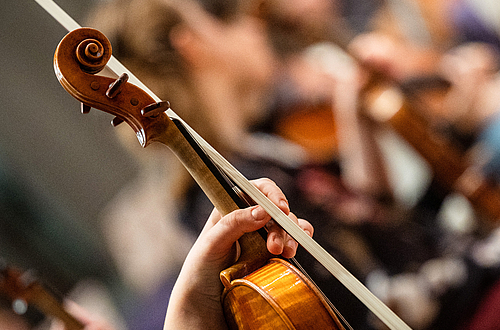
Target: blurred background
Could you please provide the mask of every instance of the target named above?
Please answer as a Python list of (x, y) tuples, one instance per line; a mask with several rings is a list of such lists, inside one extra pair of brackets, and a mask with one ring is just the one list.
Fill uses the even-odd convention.
[[(103, 242), (99, 221), (99, 215), (103, 208), (118, 191), (137, 174), (137, 165), (119, 142), (110, 125), (111, 117), (99, 111), (93, 111), (90, 116), (84, 116), (79, 112), (80, 105), (59, 84), (55, 76), (52, 63), (55, 48), (67, 31), (34, 1), (4, 0), (2, 4), (0, 30), (1, 48), (1, 74), (0, 93), (3, 105), (0, 116), (0, 193), (2, 197), (0, 223), (0, 256), (8, 265), (37, 270), (42, 281), (47, 281), (65, 295), (82, 279), (95, 278), (110, 286), (115, 285), (116, 273)], [(61, 1), (57, 3), (79, 22), (83, 23), (95, 1)]]
[[(176, 111), (249, 178), (270, 177), (285, 191), (294, 212), (315, 225), (315, 239), (415, 329), (496, 329), (498, 315), (486, 313), (498, 300), (500, 268), (499, 191), (500, 167), (500, 77), (500, 7), (495, 1), (413, 0), (202, 0), (194, 2), (178, 0), (57, 0), (57, 4), (83, 26), (97, 27), (110, 38), (115, 56)], [(152, 145), (143, 151), (129, 126), (110, 127), (112, 116), (93, 109), (87, 116), (80, 113), (80, 104), (59, 85), (52, 66), (54, 51), (67, 31), (34, 1), (3, 0), (0, 15), (0, 95), (2, 102), (0, 125), (0, 266), (34, 270), (37, 277), (53, 290), (112, 322), (117, 329), (161, 329), (170, 291), (184, 257), (212, 208), (209, 202), (167, 149)], [(312, 259), (299, 249), (298, 259), (356, 329), (384, 329), (375, 319)], [(8, 301), (0, 300), (0, 327), (48, 329), (50, 321), (30, 306), (24, 318), (15, 318)], [(403, 99), (412, 106), (392, 117)]]

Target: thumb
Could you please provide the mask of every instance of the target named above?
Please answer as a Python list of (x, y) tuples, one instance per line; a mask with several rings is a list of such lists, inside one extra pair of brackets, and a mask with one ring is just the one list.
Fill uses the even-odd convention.
[(266, 223), (272, 219), (261, 206), (253, 206), (248, 208), (235, 210), (223, 217), (214, 225), (212, 229), (207, 232), (207, 238), (212, 246), (225, 250), (229, 249), (238, 239), (246, 233), (255, 231), (265, 226)]

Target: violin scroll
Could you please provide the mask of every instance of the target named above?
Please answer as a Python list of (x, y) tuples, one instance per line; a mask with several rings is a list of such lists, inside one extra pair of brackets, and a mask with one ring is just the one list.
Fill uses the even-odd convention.
[(87, 72), (92, 74), (100, 72), (104, 68), (106, 64), (109, 60), (111, 56), (111, 45), (107, 39), (106, 40), (107, 42), (104, 47), (103, 45), (99, 40), (95, 39), (85, 39), (79, 43), (77, 47), (76, 52), (77, 59), (81, 66), (83, 70)]
[(68, 33), (61, 41), (56, 50), (54, 58), (54, 68), (58, 79), (62, 86), (74, 97), (82, 103), (82, 113), (88, 113), (92, 107), (101, 110), (116, 116), (111, 122), (115, 126), (124, 121), (133, 128), (142, 146), (146, 145), (158, 138), (171, 122), (167, 115), (162, 113), (170, 107), (168, 102), (156, 102), (150, 95), (140, 88), (128, 82), (128, 77), (125, 73), (117, 79), (95, 74), (101, 72), (112, 57), (111, 44), (104, 34), (93, 28), (80, 28)]

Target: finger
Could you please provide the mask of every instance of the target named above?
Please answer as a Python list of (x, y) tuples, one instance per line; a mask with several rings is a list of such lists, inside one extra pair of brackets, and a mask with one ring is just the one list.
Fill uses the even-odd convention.
[(282, 254), (287, 240), (287, 234), (273, 219), (266, 224), (266, 228), (268, 232), (267, 241), (267, 248), (269, 252), (275, 255), (279, 255)]
[(63, 322), (57, 319), (53, 319), (50, 326), (50, 330), (65, 330), (65, 327)]
[[(286, 258), (292, 258), (296, 253), (298, 247), (298, 243), (289, 235), (277, 224), (271, 221), (265, 226), (269, 230), (268, 234), (267, 247), (270, 252), (274, 254), (280, 254)], [(314, 230), (313, 226), (306, 220), (302, 219), (298, 219), (293, 213), (290, 213), (289, 216), (291, 220), (298, 224), (301, 229), (308, 235), (312, 237)]]
[(314, 232), (314, 228), (307, 220), (303, 219), (298, 219), (298, 223), (299, 227), (311, 237), (312, 237)]
[(268, 198), (284, 212), (284, 213), (288, 215), (290, 211), (288, 201), (286, 197), (282, 191), (272, 180), (265, 178), (254, 180), (251, 182)]
[[(268, 231), (267, 247), (270, 252), (276, 255), (280, 254), (286, 258), (290, 258), (294, 256), (296, 252), (298, 246), (297, 242), (280, 227), (275, 221), (272, 220), (266, 224), (266, 228)], [(299, 220), (294, 214), (290, 212), (288, 216), (295, 223), (299, 224)], [(303, 225), (309, 230), (313, 230), (308, 227), (313, 227), (306, 221), (302, 219)]]
[(216, 251), (226, 251), (244, 234), (248, 232), (252, 232), (264, 227), (267, 222), (271, 220), (271, 218), (261, 206), (253, 206), (248, 208), (236, 210), (221, 218), (207, 234), (206, 240), (212, 247)]
[(84, 330), (115, 330), (112, 326), (99, 315), (95, 314), (91, 314), (88, 310), (79, 305), (73, 301), (69, 300), (65, 300), (64, 304), (67, 311), (85, 326)]
[(72, 300), (65, 300), (64, 303), (65, 309), (79, 321), (85, 324), (89, 324), (93, 322), (94, 321), (94, 317), (90, 314), (90, 312), (85, 309)]

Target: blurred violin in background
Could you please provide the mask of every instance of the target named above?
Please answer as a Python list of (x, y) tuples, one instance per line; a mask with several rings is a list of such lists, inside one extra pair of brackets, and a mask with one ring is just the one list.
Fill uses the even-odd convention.
[(62, 298), (59, 298), (53, 293), (37, 279), (33, 271), (26, 271), (24, 272), (19, 269), (9, 266), (0, 259), (0, 295), (11, 302), (12, 308), (16, 314), (22, 315), (27, 312), (29, 306), (32, 306), (42, 313), (60, 320), (65, 324), (67, 330), (81, 330), (85, 327), (81, 322), (76, 319), (64, 309)]

